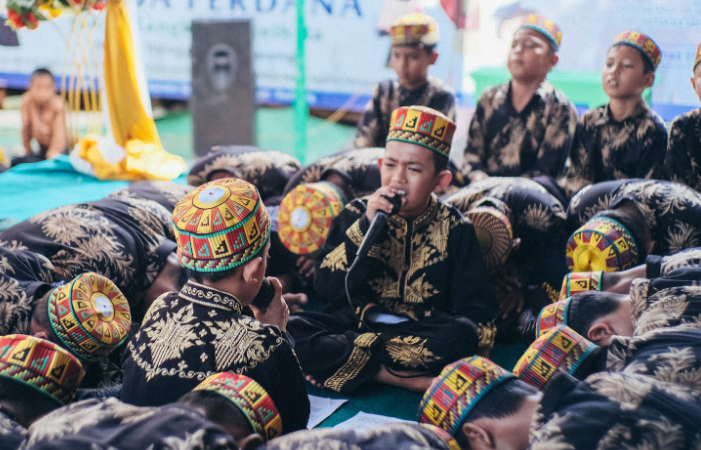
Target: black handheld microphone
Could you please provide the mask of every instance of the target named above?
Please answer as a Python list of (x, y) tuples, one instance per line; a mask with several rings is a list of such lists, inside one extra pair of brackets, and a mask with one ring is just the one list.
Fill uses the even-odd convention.
[[(388, 214), (384, 211), (378, 210), (373, 220), (363, 241), (356, 254), (356, 257), (367, 255), (372, 246), (383, 232), (388, 220)], [(401, 198), (397, 193), (392, 197), (382, 196), (392, 203), (393, 206), (391, 214), (395, 214), (400, 210), (402, 202)]]

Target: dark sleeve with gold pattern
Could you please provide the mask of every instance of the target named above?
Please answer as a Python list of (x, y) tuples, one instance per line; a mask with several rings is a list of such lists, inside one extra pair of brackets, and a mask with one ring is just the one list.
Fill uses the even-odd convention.
[(379, 147), (384, 147), (388, 130), (382, 130), (384, 122), (382, 119), (383, 112), (381, 107), (382, 101), (381, 97), (385, 94), (383, 89), (383, 84), (379, 84), (375, 89), (372, 97), (366, 106), (365, 110), (361, 119), (358, 124), (356, 136), (354, 142), (354, 147), (358, 148)]
[(486, 161), (486, 141), (488, 121), (486, 115), (486, 110), (485, 105), (489, 104), (488, 92), (485, 92), (479, 102), (469, 127), (467, 144), (464, 150), (464, 157), (462, 165), (462, 174), (471, 179), (471, 173), (478, 171), (486, 172), (485, 159)]
[(546, 175), (555, 178), (561, 175), (571, 147), (577, 123), (577, 113), (573, 104), (565, 99), (559, 99), (551, 105), (546, 106), (547, 115), (546, 122), (547, 123), (542, 144), (538, 150), (537, 160), (533, 169), (525, 173), (532, 178), (541, 175)]
[(685, 184), (696, 190), (701, 192), (701, 110), (697, 110), (691, 113), (680, 116), (675, 119), (670, 129), (668, 145), (664, 166), (664, 179)]

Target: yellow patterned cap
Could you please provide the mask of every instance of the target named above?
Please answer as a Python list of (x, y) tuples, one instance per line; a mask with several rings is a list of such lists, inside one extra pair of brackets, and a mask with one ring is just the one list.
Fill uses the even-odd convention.
[(325, 182), (320, 182), (300, 185), (288, 193), (281, 202), (278, 214), (278, 234), (281, 242), (287, 249), (296, 254), (303, 255), (313, 255), (321, 249), (327, 237), (333, 220), (344, 209), (344, 203), (340, 194), (333, 184)]
[(605, 271), (609, 272), (627, 270), (638, 264), (638, 249), (634, 238), (624, 225), (613, 219), (606, 217), (594, 217), (573, 233), (567, 244), (566, 259), (569, 270), (573, 272)]
[(558, 50), (562, 39), (562, 32), (556, 24), (550, 20), (538, 14), (530, 14), (525, 19), (520, 28), (528, 28), (533, 29), (542, 34), (555, 45), (555, 49)]
[(567, 325), (568, 321), (568, 316), (571, 298), (566, 298), (543, 308), (540, 313), (536, 322), (536, 338), (542, 336), (550, 330), (563, 325)]
[(420, 46), (425, 45), (431, 46), (437, 44), (440, 39), (438, 25), (435, 19), (428, 15), (419, 13), (413, 13), (401, 17), (393, 22), (390, 29), (390, 35), (392, 39), (392, 45)]
[(54, 332), (66, 348), (79, 358), (88, 361), (96, 361), (105, 356), (125, 341), (128, 336), (131, 325), (130, 308), (126, 298), (115, 284), (104, 276), (92, 272), (88, 272), (77, 277), (69, 283), (50, 291), (47, 304), (49, 321)]
[(235, 404), (243, 413), (256, 433), (267, 441), (282, 434), (282, 421), (279, 413), (272, 399), (265, 390), (254, 380), (246, 376), (234, 373), (225, 372), (212, 375), (197, 386), (194, 391), (206, 390), (215, 392), (225, 397)]
[(654, 71), (660, 65), (662, 54), (660, 48), (651, 38), (641, 33), (633, 31), (625, 31), (617, 36), (614, 41), (613, 46), (622, 44), (631, 46), (639, 50), (642, 54), (651, 64)]
[(19, 335), (9, 335), (0, 338), (0, 377), (6, 378), (22, 383), (50, 396), (55, 401), (63, 405), (72, 401), (83, 379), (85, 372), (81, 363), (75, 356), (51, 342), (31, 336)]
[(174, 231), (178, 248), (178, 255), (184, 267), (199, 272), (215, 272), (224, 271), (238, 266), (248, 261), (264, 247), (270, 236), (271, 222), (266, 209), (255, 186), (244, 180), (233, 178), (227, 178), (210, 182), (202, 185), (185, 196), (175, 208), (173, 214)]
[(602, 285), (603, 271), (598, 271), (594, 272), (576, 272), (567, 274), (564, 278), (559, 298), (558, 300), (564, 300), (580, 292), (589, 291), (601, 291)]
[(550, 330), (533, 343), (519, 360), (514, 368), (513, 373), (525, 382), (541, 390), (558, 374), (564, 372), (574, 375), (577, 370), (598, 346), (589, 341), (567, 326), (562, 325)]
[(409, 107), (401, 107), (393, 111), (387, 141), (402, 141), (418, 145), (429, 149), (449, 158), (453, 136), (457, 125), (444, 115), (434, 109), (422, 106), (411, 106)]

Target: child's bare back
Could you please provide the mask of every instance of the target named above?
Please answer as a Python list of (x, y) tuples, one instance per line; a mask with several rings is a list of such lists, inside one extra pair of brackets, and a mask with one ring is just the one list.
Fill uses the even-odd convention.
[(65, 102), (56, 93), (53, 75), (44, 69), (39, 69), (33, 74), (28, 91), (22, 97), (21, 107), (22, 123), (22, 135), (24, 148), (27, 156), (32, 155), (31, 140), (35, 139), (39, 145), (41, 159), (49, 159), (64, 153), (67, 144), (66, 140), (65, 117)]

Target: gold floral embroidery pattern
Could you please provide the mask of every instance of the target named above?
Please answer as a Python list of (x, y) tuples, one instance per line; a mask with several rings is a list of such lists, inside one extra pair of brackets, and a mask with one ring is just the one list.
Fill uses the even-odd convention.
[(396, 337), (385, 343), (385, 347), (394, 362), (401, 364), (410, 369), (427, 368), (428, 364), (442, 359), (425, 347), (427, 340), (412, 336), (403, 337)]
[(231, 294), (208, 287), (205, 287), (193, 281), (189, 281), (180, 291), (179, 296), (187, 300), (197, 302), (200, 300), (210, 301), (216, 303), (205, 305), (208, 306), (217, 307), (221, 305), (225, 306), (227, 310), (232, 310), (241, 313), (243, 308), (239, 300)]
[(373, 333), (366, 333), (357, 337), (354, 342), (355, 345), (348, 360), (330, 377), (324, 382), (324, 387), (340, 393), (345, 384), (349, 381), (357, 377), (359, 373), (363, 370), (369, 361), (371, 356), (370, 349), (378, 339), (377, 335)]
[(245, 317), (241, 317), (232, 321), (222, 322), (203, 322), (215, 336), (214, 344), (216, 365), (218, 371), (225, 370), (232, 365), (243, 366), (235, 372), (244, 373), (249, 369), (254, 368), (260, 363), (268, 359), (271, 353), (285, 341), (278, 336), (273, 344), (265, 348), (265, 338), (263, 334), (264, 328), (258, 321)]
[(478, 352), (479, 356), (488, 357), (493, 347), (496, 335), (497, 330), (495, 324), (495, 319), (486, 324), (478, 323), (478, 338), (479, 336)]
[(359, 222), (358, 220), (351, 225), (346, 232), (347, 237), (357, 246), (360, 247), (364, 239), (364, 236), (360, 229)]
[(347, 262), (345, 241), (336, 248), (325, 257), (320, 267), (321, 269), (325, 268), (329, 268), (333, 272), (338, 271), (336, 270), (346, 271), (347, 267)]

